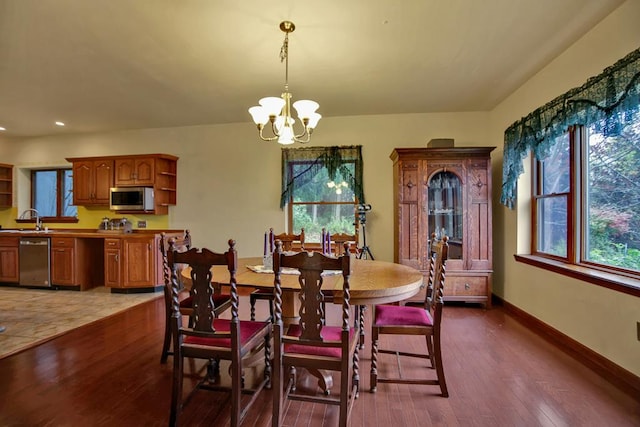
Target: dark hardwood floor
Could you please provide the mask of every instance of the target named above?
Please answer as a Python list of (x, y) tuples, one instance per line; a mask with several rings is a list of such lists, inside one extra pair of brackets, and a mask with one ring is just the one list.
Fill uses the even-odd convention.
[[(438, 425), (461, 426), (640, 426), (640, 397), (626, 394), (510, 317), (500, 306), (488, 311), (478, 307), (445, 306), (443, 351), (450, 398), (439, 397), (437, 387), (408, 385), (380, 384), (377, 393), (369, 394), (370, 342), (360, 354), (361, 393), (354, 409), (351, 425), (355, 427), (420, 426)], [(0, 426), (163, 426), (168, 423), (172, 364), (160, 365), (159, 358), (163, 335), (163, 302), (158, 299), (81, 328), (24, 352), (0, 360)], [(228, 411), (218, 412), (218, 406), (225, 405), (224, 396), (202, 390), (185, 407), (183, 426), (223, 426), (229, 423)], [(286, 406), (285, 421), (286, 426), (337, 426), (337, 408), (293, 401)], [(271, 395), (268, 391), (252, 409), (244, 426), (271, 426)], [(434, 370), (424, 368), (414, 361), (401, 364), (405, 376), (434, 375)], [(385, 337), (384, 343), (402, 349), (421, 348), (425, 342)], [(397, 369), (393, 357), (382, 355), (379, 370)], [(310, 378), (302, 375), (299, 387), (315, 388), (317, 384)], [(242, 297), (242, 308), (248, 312), (248, 298)]]

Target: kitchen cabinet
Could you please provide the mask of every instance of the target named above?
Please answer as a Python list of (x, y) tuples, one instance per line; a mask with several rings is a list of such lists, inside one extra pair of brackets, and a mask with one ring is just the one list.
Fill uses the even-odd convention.
[(137, 158), (131, 158), (117, 159), (115, 162), (115, 180), (116, 186), (153, 186), (155, 182), (155, 158), (149, 157), (145, 157)]
[(110, 189), (114, 183), (113, 168), (114, 162), (110, 159), (81, 159), (73, 161), (73, 204), (85, 206), (109, 206), (109, 201)]
[[(66, 160), (73, 163), (74, 193), (74, 204), (86, 206), (109, 205), (109, 188), (114, 187), (130, 187), (134, 186), (151, 187), (154, 191), (154, 210), (145, 214), (167, 214), (169, 206), (176, 204), (177, 196), (177, 163), (178, 157), (166, 154), (147, 154), (145, 155), (113, 156), (94, 158), (67, 158)], [(129, 213), (124, 210), (119, 213)]]
[(102, 251), (102, 245), (100, 240), (94, 239), (67, 237), (51, 237), (51, 279), (52, 285), (63, 287), (69, 287), (76, 288), (80, 290), (86, 290), (102, 284), (103, 275), (103, 268), (101, 262), (94, 262), (99, 258)]
[[(393, 161), (394, 196), (394, 261), (411, 266), (427, 274), (430, 242), (432, 235), (438, 238), (446, 234), (449, 238), (449, 255), (445, 288), (445, 301), (477, 302), (490, 308), (492, 284), (492, 218), (491, 195), (491, 161), (490, 154), (494, 147), (454, 147), (450, 148), (396, 148), (390, 156)], [(415, 301), (424, 301), (424, 291), (411, 299)]]
[(121, 287), (121, 266), (120, 262), (121, 254), (121, 239), (113, 239), (109, 238), (104, 240), (104, 265), (105, 276), (104, 283), (106, 287)]
[(8, 164), (4, 164), (0, 163), (0, 208), (11, 207), (13, 199), (13, 166)]
[(162, 285), (163, 281), (159, 264), (157, 235), (112, 238), (105, 239), (104, 248), (105, 275), (104, 280), (106, 286), (115, 289), (138, 288), (148, 288)]
[(75, 238), (51, 238), (51, 282), (55, 285), (73, 285), (76, 283), (75, 278), (75, 263), (74, 259), (75, 255)]
[(0, 282), (9, 283), (19, 283), (19, 237), (0, 237)]

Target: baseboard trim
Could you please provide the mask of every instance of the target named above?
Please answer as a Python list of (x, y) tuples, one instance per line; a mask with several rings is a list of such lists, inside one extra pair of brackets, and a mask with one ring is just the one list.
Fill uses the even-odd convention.
[(565, 352), (601, 376), (626, 393), (637, 399), (640, 394), (640, 377), (612, 362), (591, 349), (536, 318), (528, 313), (495, 295), (493, 295), (494, 304), (504, 307), (505, 311), (529, 329), (551, 342)]

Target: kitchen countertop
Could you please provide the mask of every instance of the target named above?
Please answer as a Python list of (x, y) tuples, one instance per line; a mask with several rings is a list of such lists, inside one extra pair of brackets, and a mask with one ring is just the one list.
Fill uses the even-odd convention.
[(137, 229), (127, 233), (122, 230), (107, 230), (85, 229), (51, 229), (45, 230), (23, 229), (0, 229), (0, 236), (19, 237), (29, 236), (50, 237), (65, 237), (88, 238), (130, 237), (147, 237), (150, 235), (158, 234), (163, 232), (168, 233), (183, 233), (185, 230), (172, 230), (162, 229), (158, 230), (150, 229)]

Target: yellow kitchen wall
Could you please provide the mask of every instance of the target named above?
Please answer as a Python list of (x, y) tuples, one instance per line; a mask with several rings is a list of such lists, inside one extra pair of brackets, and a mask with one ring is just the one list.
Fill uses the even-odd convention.
[[(530, 163), (526, 162), (527, 171), (518, 183), (518, 204), (515, 210), (510, 210), (498, 204), (499, 196), (499, 185), (494, 186), (494, 262), (496, 271), (494, 275), (494, 292), (507, 301), (636, 375), (640, 377), (640, 342), (637, 338), (636, 322), (640, 322), (640, 298), (597, 286), (515, 261), (513, 254), (529, 252), (530, 190)], [(628, 0), (500, 104), (491, 114), (490, 140), (503, 140), (504, 131), (510, 124), (570, 89), (583, 84), (589, 77), (599, 74), (604, 69), (640, 46), (640, 1)], [(503, 153), (501, 148), (495, 154), (497, 166), (501, 167)], [(494, 168), (494, 182), (501, 182), (501, 170)]]

